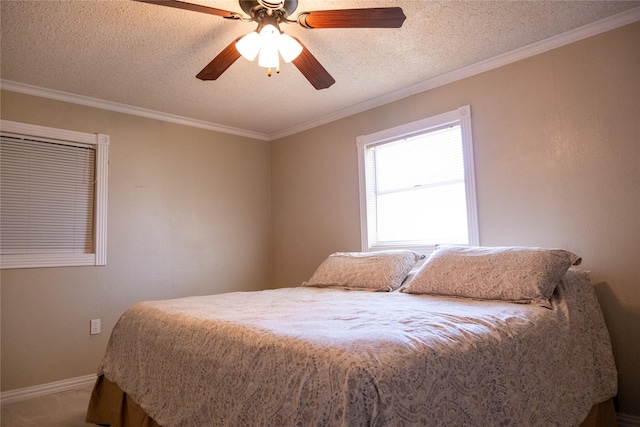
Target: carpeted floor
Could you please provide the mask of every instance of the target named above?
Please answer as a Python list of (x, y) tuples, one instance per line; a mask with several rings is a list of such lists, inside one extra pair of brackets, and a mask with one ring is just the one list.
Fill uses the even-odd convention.
[(76, 427), (92, 427), (84, 421), (93, 384), (81, 388), (38, 397), (33, 399), (2, 405), (1, 410), (0, 425), (4, 427)]

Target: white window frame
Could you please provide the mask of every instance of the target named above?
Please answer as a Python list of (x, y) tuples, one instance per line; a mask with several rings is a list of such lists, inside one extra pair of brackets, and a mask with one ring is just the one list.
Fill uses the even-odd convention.
[(464, 175), (466, 198), (468, 235), (469, 245), (479, 245), (480, 240), (479, 235), (474, 161), (470, 106), (466, 105), (455, 110), (368, 135), (357, 136), (359, 183), (361, 238), (361, 246), (363, 251), (371, 251), (393, 249), (409, 249), (429, 255), (435, 249), (433, 245), (426, 246), (406, 244), (384, 245), (376, 245), (370, 232), (368, 224), (369, 219), (367, 197), (366, 154), (367, 147), (388, 143), (431, 131), (449, 125), (460, 125), (463, 149)]
[(0, 120), (1, 133), (12, 136), (36, 139), (53, 140), (59, 143), (86, 144), (95, 146), (96, 154), (95, 164), (96, 184), (94, 195), (93, 253), (82, 254), (74, 253), (45, 253), (0, 255), (0, 269), (23, 268), (50, 267), (85, 266), (97, 266), (106, 265), (107, 259), (107, 208), (108, 164), (109, 136), (104, 134), (92, 134), (4, 120)]

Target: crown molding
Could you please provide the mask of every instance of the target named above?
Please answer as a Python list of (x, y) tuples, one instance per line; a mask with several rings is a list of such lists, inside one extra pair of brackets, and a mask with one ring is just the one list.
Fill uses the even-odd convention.
[(372, 99), (271, 134), (267, 134), (240, 129), (209, 122), (90, 97), (35, 86), (8, 80), (0, 80), (0, 88), (10, 91), (133, 115), (229, 134), (265, 141), (272, 141), (285, 137), (390, 103), (463, 79), (540, 54), (635, 22), (640, 21), (640, 6), (563, 33), (451, 72), (447, 73)]
[(266, 134), (235, 128), (214, 123), (152, 110), (120, 103), (100, 99), (51, 89), (36, 86), (18, 82), (2, 79), (0, 82), (0, 88), (4, 90), (66, 102), (112, 111), (164, 121), (182, 125), (205, 129), (259, 140), (269, 141), (270, 137)]
[(274, 140), (288, 136), (356, 114), (387, 104), (460, 80), (497, 68), (579, 41), (635, 22), (640, 20), (640, 6), (639, 6), (620, 13), (537, 42), (462, 68), (421, 82), (390, 93), (346, 108), (270, 135), (270, 139)]

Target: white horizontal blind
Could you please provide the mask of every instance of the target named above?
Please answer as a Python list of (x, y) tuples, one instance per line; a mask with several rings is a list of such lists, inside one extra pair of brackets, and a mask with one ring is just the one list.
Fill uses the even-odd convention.
[(0, 185), (1, 189), (0, 210), (0, 254), (5, 255), (46, 253), (67, 253), (86, 254), (94, 252), (94, 197), (96, 177), (96, 155), (95, 146), (7, 136), (3, 135), (0, 141)]
[(368, 149), (373, 157), (374, 190), (371, 197), (370, 214), (376, 216), (373, 221), (376, 245), (396, 245), (400, 244), (421, 245), (434, 245), (438, 243), (468, 244), (467, 214), (462, 143), (460, 125), (454, 125), (424, 133), (398, 141), (373, 146)]

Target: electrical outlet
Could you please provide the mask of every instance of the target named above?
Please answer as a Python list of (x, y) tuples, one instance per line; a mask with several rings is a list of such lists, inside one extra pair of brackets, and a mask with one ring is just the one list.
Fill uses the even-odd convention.
[(100, 334), (101, 330), (101, 319), (92, 319), (90, 322), (90, 334), (93, 335)]

